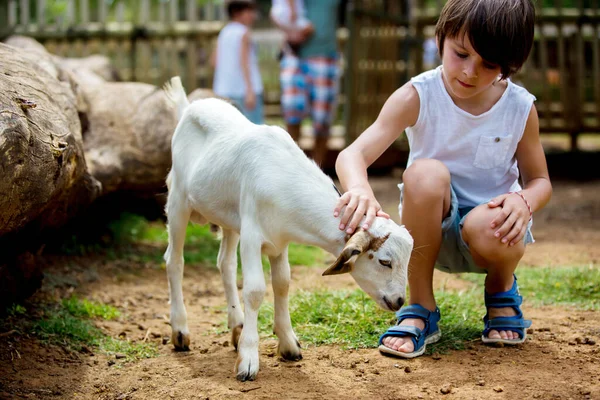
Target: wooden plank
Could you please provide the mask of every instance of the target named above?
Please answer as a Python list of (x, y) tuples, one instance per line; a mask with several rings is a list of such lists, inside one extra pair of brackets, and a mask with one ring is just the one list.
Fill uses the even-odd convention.
[[(539, 36), (538, 44), (539, 48), (538, 49), (539, 63), (541, 71), (542, 87), (542, 101), (548, 110), (551, 99), (550, 98), (550, 85), (548, 81), (548, 61), (547, 42), (545, 37), (544, 26), (543, 24), (539, 24), (538, 27)], [(552, 116), (548, 115), (544, 117), (547, 118), (549, 123), (551, 122)]]
[(189, 93), (197, 87), (196, 76), (197, 78), (197, 53), (196, 42), (195, 38), (191, 37), (187, 39), (186, 60), (186, 87)]
[[(85, 25), (89, 23), (89, 0), (80, 0), (80, 19), (79, 23), (83, 25)], [(104, 1), (100, 0), (101, 4)]]
[(18, 7), (17, 4), (17, 0), (9, 0), (8, 9), (8, 23), (9, 27), (13, 27), (17, 25), (18, 24), (17, 15), (17, 11)]
[(36, 4), (37, 4), (36, 13), (37, 24), (38, 30), (42, 30), (45, 28), (46, 24), (46, 0), (38, 0)]
[[(600, 133), (600, 39), (599, 41), (600, 33), (600, 24), (595, 23), (593, 27), (595, 32), (592, 36), (592, 47), (593, 69), (594, 94), (596, 107), (596, 123), (595, 127)], [(600, 0), (595, 0), (593, 3), (593, 10), (595, 16), (599, 15), (599, 6)]]
[(186, 20), (192, 22), (196, 22), (197, 20), (197, 9), (196, 0), (186, 0)]
[(179, 10), (178, 5), (178, 1), (176, 0), (171, 0), (169, 3), (169, 18), (168, 22), (172, 25), (173, 25), (179, 20), (179, 16), (178, 12)]
[(150, 5), (149, 0), (140, 0), (140, 4), (138, 16), (138, 23), (143, 26), (144, 26), (151, 21), (150, 16)]
[(107, 3), (104, 1), (100, 1), (98, 5), (98, 17), (99, 23), (103, 26), (106, 24), (108, 11), (107, 8)]
[(75, 0), (68, 0), (67, 6), (66, 9), (66, 17), (62, 23), (68, 27), (69, 27), (73, 26), (75, 22)]
[(22, 25), (25, 29), (29, 28), (30, 20), (30, 15), (29, 0), (21, 0), (20, 3), (20, 25)]

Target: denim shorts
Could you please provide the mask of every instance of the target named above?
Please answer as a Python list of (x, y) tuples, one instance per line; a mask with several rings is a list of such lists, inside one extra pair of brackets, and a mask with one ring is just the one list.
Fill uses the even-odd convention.
[[(459, 207), (457, 197), (453, 188), (451, 186), (451, 206), (448, 215), (442, 222), (442, 241), (439, 253), (436, 262), (435, 268), (444, 272), (451, 273), (461, 273), (465, 272), (486, 273), (486, 270), (476, 265), (473, 259), (468, 246), (464, 241), (462, 235), (462, 229), (466, 215), (475, 207)], [(531, 231), (533, 220), (529, 220), (526, 233), (523, 239), (525, 245), (535, 242)], [(400, 194), (399, 214), (402, 218), (403, 184), (399, 184)]]
[(262, 94), (256, 94), (256, 103), (255, 108), (251, 110), (245, 107), (245, 97), (228, 97), (235, 105), (249, 120), (255, 124), (260, 125), (264, 124), (264, 103)]

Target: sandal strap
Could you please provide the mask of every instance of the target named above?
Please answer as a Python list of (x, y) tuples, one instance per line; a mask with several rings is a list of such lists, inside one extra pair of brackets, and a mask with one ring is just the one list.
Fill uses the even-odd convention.
[(402, 308), (396, 312), (397, 322), (396, 324), (400, 324), (404, 319), (420, 319), (425, 321), (426, 325), (426, 330), (428, 324), (433, 323), (437, 324), (440, 318), (440, 312), (437, 306), (435, 311), (431, 311), (418, 304), (412, 304)]
[(516, 309), (522, 304), (522, 297), (519, 292), (516, 275), (514, 277), (514, 281), (512, 286), (510, 290), (503, 292), (496, 293), (492, 294), (487, 293), (487, 291), (484, 292), (484, 299), (486, 308), (495, 308), (512, 307)]
[(521, 317), (515, 316), (511, 317), (498, 317), (490, 320), (486, 320), (484, 328), (482, 335), (487, 337), (491, 330), (502, 331), (509, 331), (516, 332), (522, 339), (524, 336), (524, 329), (529, 328), (532, 324), (532, 320), (526, 320)]
[(486, 329), (505, 330), (512, 330), (509, 328), (517, 328), (521, 329), (528, 328), (532, 325), (532, 321), (521, 318), (507, 317), (499, 317), (487, 320), (485, 323)]
[(379, 345), (382, 344), (384, 339), (388, 337), (409, 337), (413, 343), (415, 351), (421, 348), (424, 343), (425, 337), (422, 330), (416, 327), (412, 326), (405, 326), (397, 325), (389, 328), (379, 339)]

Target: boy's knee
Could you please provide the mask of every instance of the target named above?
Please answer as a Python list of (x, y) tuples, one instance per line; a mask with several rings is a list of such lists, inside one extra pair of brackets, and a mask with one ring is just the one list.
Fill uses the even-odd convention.
[(462, 229), (462, 235), (465, 242), (468, 246), (477, 264), (483, 267), (490, 265), (497, 265), (506, 263), (510, 261), (517, 261), (523, 256), (525, 247), (522, 241), (513, 246), (501, 242), (500, 238), (494, 236), (497, 229), (491, 228), (491, 222), (498, 212), (498, 209), (491, 209), (486, 205), (481, 205), (470, 211), (465, 220)]
[(404, 192), (408, 195), (413, 195), (424, 198), (433, 196), (436, 197), (445, 195), (449, 189), (451, 180), (450, 173), (447, 167), (441, 161), (430, 159), (420, 159), (415, 161), (407, 168), (403, 174)]

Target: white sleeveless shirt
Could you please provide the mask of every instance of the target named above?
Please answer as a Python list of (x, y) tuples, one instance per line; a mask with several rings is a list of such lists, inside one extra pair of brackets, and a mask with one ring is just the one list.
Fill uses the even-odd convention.
[[(241, 64), (241, 50), (242, 38), (248, 31), (248, 27), (238, 22), (229, 22), (221, 31), (218, 36), (217, 45), (216, 65), (213, 83), (213, 90), (216, 95), (224, 97), (244, 97), (246, 92), (246, 85), (243, 76)], [(251, 41), (251, 50), (249, 56), (249, 67), (252, 89), (255, 94), (263, 94), (263, 86), (258, 64), (255, 44)]]
[(443, 84), (441, 66), (412, 78), (411, 82), (417, 91), (420, 99), (419, 115), (415, 125), (406, 129), (410, 150), (407, 168), (414, 160), (426, 158), (439, 160), (444, 163), (450, 172), (453, 187), (457, 196), (459, 207), (476, 206), (504, 193), (522, 189), (518, 183), (519, 173), (515, 152), (521, 138), (535, 97), (525, 89), (508, 81), (508, 85), (500, 99), (485, 113), (475, 116), (459, 108), (453, 101)]

